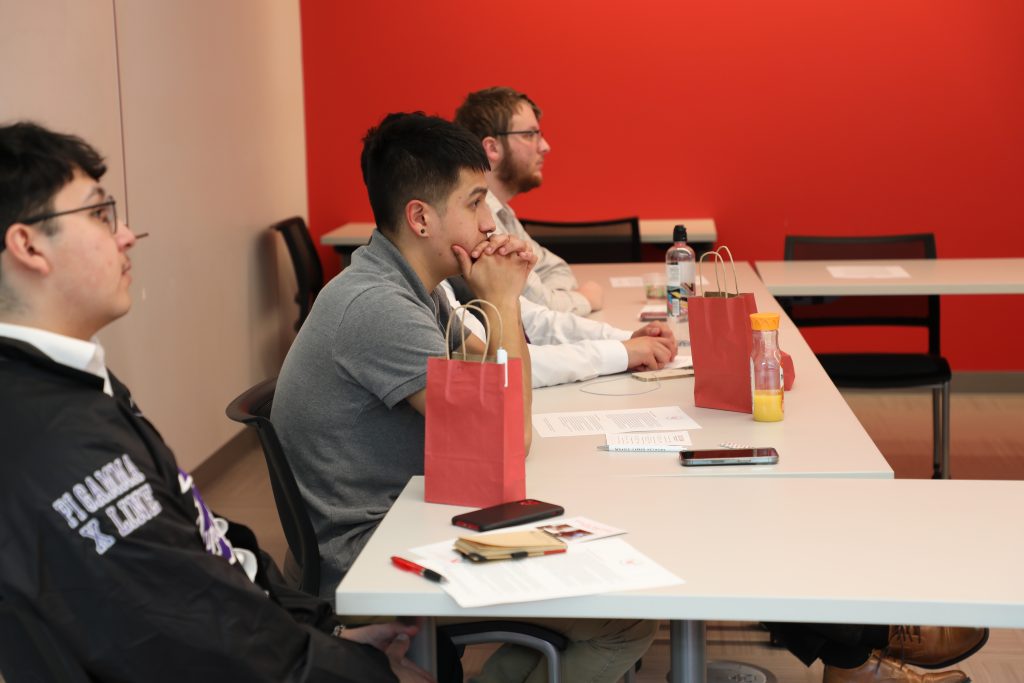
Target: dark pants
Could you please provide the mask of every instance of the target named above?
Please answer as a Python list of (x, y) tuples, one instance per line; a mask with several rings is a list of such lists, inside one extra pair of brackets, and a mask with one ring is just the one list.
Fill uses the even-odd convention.
[(889, 626), (878, 626), (838, 624), (769, 623), (766, 624), (774, 637), (805, 664), (809, 666), (817, 659), (821, 659), (824, 664), (845, 668), (854, 668), (861, 665), (870, 657), (872, 650), (887, 647)]

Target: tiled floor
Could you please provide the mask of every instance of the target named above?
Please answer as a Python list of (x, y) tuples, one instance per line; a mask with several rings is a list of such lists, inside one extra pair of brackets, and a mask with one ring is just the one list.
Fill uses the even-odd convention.
[[(952, 471), (955, 478), (988, 479), (1024, 479), (1024, 395), (1011, 393), (954, 393), (951, 408)], [(897, 477), (928, 478), (931, 471), (931, 406), (929, 393), (843, 392), (848, 402), (893, 468)], [(264, 547), (280, 561), (287, 547), (278, 522), (266, 471), (255, 440), (247, 435), (236, 440), (237, 456), (220, 462), (219, 471), (200, 471), (196, 477), (209, 504), (221, 514), (249, 524), (256, 532)], [(772, 671), (780, 683), (816, 683), (821, 680), (821, 665), (808, 669), (786, 651), (768, 647), (766, 634), (754, 624), (731, 622), (709, 623), (709, 656), (713, 659), (731, 659), (752, 663)], [(1024, 683), (1024, 630), (995, 630), (986, 648), (959, 666), (977, 683)], [(663, 682), (668, 669), (668, 633), (666, 628), (645, 657), (638, 682)], [(489, 651), (483, 646), (473, 649), (464, 661), (470, 674)]]

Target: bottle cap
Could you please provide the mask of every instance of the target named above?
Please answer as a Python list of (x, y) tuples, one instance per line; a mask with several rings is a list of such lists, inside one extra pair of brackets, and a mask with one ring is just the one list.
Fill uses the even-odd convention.
[(751, 326), (753, 330), (760, 331), (778, 330), (780, 318), (779, 314), (775, 313), (756, 313), (750, 314)]
[(673, 242), (686, 242), (687, 238), (687, 230), (685, 226), (680, 224), (675, 226), (673, 232)]

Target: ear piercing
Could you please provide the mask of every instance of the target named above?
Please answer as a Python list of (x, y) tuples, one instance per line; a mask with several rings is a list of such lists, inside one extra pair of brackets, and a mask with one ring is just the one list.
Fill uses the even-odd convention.
[(420, 234), (422, 235), (426, 235), (426, 231), (427, 232), (425, 228), (421, 228), (420, 230)]

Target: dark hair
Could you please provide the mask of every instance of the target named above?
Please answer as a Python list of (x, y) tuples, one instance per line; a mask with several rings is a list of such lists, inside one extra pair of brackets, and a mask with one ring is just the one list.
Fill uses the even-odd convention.
[[(53, 197), (72, 179), (76, 167), (96, 181), (107, 171), (102, 156), (90, 145), (77, 136), (55, 133), (31, 122), (19, 122), (0, 128), (0, 250), (3, 250), (2, 237), (12, 224), (33, 215), (52, 211)], [(41, 226), (44, 231), (52, 232), (55, 228), (45, 223)]]
[(486, 137), (507, 131), (512, 117), (524, 101), (530, 106), (538, 120), (542, 117), (542, 110), (526, 95), (507, 87), (492, 87), (486, 89), (470, 93), (456, 111), (454, 120), (458, 124), (468, 129), (481, 140)]
[(392, 233), (398, 228), (404, 208), (414, 198), (439, 207), (445, 202), (457, 183), (461, 169), (489, 171), (489, 163), (481, 145), (468, 131), (444, 119), (416, 112), (388, 114), (377, 127), (370, 129), (364, 138), (364, 145), (361, 157), (361, 169), (376, 223), (381, 230)]

